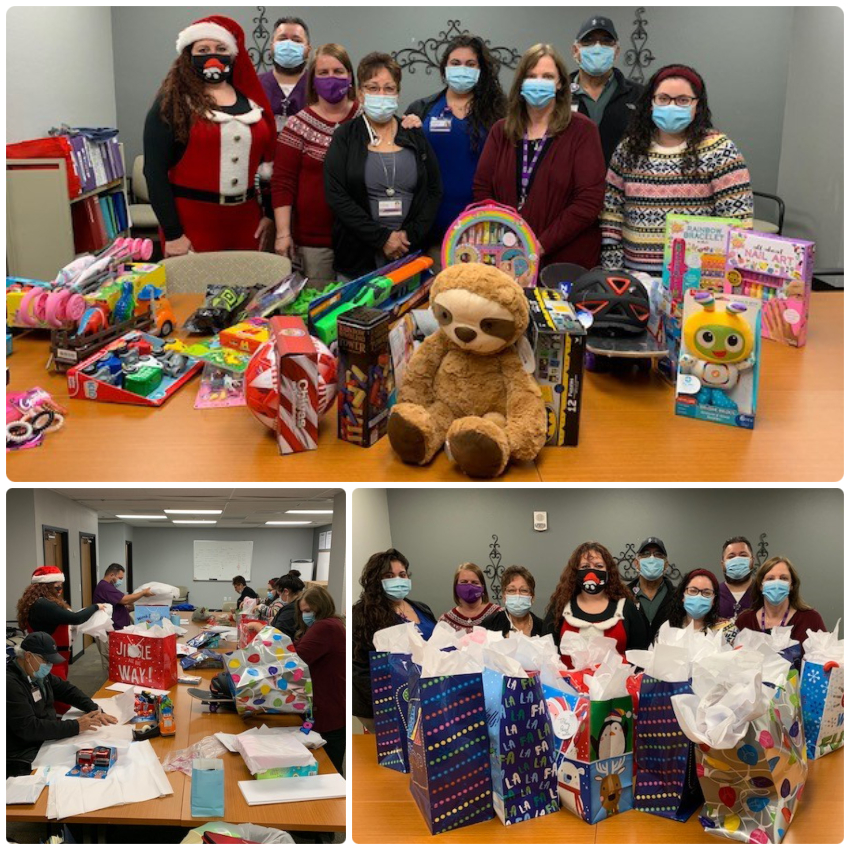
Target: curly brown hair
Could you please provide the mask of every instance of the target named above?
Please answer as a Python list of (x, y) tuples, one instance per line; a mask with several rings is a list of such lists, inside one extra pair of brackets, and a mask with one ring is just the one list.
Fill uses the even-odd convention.
[(389, 550), (371, 555), (361, 574), (360, 581), (363, 591), (352, 609), (354, 654), (366, 654), (374, 648), (373, 637), (376, 631), (399, 624), (399, 620), (391, 601), (384, 592), (382, 582), (383, 574), (388, 571), (393, 560), (400, 562), (407, 570), (409, 563), (405, 556), (396, 549)]
[(38, 583), (31, 583), (25, 590), (17, 605), (17, 619), (20, 629), (26, 633), (29, 628), (29, 612), (36, 601), (42, 598), (48, 598), (62, 607), (70, 610), (71, 606), (61, 597), (53, 593), (52, 584)]
[(191, 59), (191, 44), (185, 48), (174, 62), (156, 95), (160, 102), (160, 113), (162, 118), (171, 128), (176, 140), (183, 144), (187, 143), (193, 121), (216, 108), (215, 100), (206, 92), (205, 82), (194, 70)]
[(577, 594), (577, 574), (582, 557), (591, 552), (601, 555), (607, 571), (608, 581), (605, 587), (605, 594), (609, 600), (632, 599), (632, 594), (623, 582), (616, 564), (609, 550), (598, 542), (591, 541), (581, 544), (572, 554), (561, 575), (547, 607), (547, 613), (557, 620), (568, 601), (572, 600)]

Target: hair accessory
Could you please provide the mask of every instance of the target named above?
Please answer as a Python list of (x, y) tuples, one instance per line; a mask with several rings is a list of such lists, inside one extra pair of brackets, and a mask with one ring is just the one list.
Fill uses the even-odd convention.
[(683, 66), (675, 65), (659, 71), (654, 84), (654, 91), (662, 81), (674, 77), (683, 78), (689, 82), (697, 95), (702, 94), (704, 86), (698, 75), (692, 70)]

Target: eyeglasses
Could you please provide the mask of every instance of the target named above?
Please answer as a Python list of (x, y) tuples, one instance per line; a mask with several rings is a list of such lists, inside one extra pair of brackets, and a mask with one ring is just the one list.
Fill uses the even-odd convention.
[(674, 102), (676, 106), (683, 107), (688, 107), (694, 102), (698, 100), (698, 98), (681, 95), (681, 96), (672, 97), (666, 94), (660, 94), (653, 96), (652, 101), (655, 105), (662, 106), (667, 106)]
[(383, 87), (372, 84), (367, 84), (362, 87), (367, 94), (374, 95), (379, 95), (381, 94), (389, 96), (394, 96), (398, 94), (398, 88), (393, 85), (387, 85)]
[(712, 599), (715, 595), (714, 591), (709, 589), (701, 590), (694, 587), (689, 587), (685, 589), (685, 596), (695, 597), (700, 595), (707, 599)]
[(526, 589), (516, 590), (509, 590), (511, 589), (505, 591), (505, 595), (517, 595), (525, 597), (529, 597), (532, 595), (530, 590)]
[(578, 42), (581, 47), (589, 47), (598, 44), (608, 47), (616, 46), (617, 42), (616, 40), (610, 37), (604, 37), (600, 38), (589, 38), (583, 39)]

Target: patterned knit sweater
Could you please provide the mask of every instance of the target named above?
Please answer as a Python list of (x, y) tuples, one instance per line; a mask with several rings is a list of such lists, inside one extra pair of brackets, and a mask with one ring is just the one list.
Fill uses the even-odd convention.
[(721, 132), (711, 132), (698, 146), (698, 169), (695, 176), (682, 175), (681, 162), (685, 147), (663, 148), (656, 145), (633, 167), (625, 167), (622, 142), (613, 154), (607, 175), (604, 206), (600, 218), (602, 233), (602, 265), (608, 269), (625, 268), (660, 275), (662, 267), (666, 217), (668, 213), (738, 218), (742, 227), (752, 227), (753, 201), (749, 172), (741, 154), (733, 142)]
[(483, 610), (478, 616), (472, 618), (468, 618), (462, 614), (456, 607), (447, 612), (440, 617), (438, 621), (447, 623), (457, 631), (471, 632), (474, 626), (480, 626), (482, 621), (487, 617), (492, 614), (502, 610), (496, 603), (489, 602)]

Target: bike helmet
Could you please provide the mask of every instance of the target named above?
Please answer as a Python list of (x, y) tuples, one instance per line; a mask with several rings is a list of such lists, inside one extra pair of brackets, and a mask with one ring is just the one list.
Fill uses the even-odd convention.
[(622, 270), (609, 271), (597, 267), (583, 275), (574, 282), (568, 297), (577, 309), (584, 310), (594, 316), (590, 333), (604, 332), (611, 335), (623, 335), (640, 334), (646, 330), (650, 314), (649, 297), (646, 288), (636, 277)]

